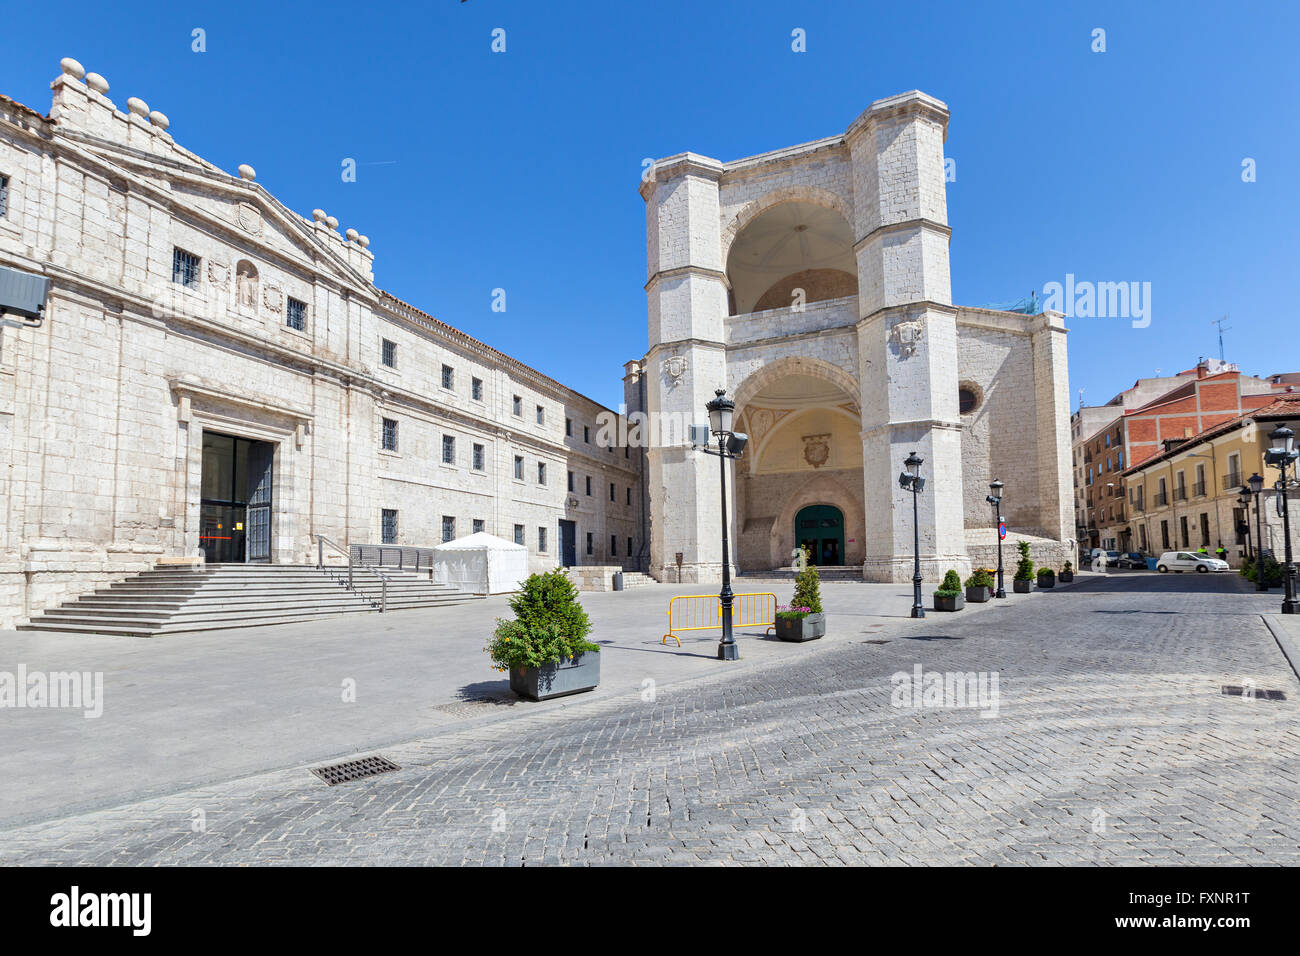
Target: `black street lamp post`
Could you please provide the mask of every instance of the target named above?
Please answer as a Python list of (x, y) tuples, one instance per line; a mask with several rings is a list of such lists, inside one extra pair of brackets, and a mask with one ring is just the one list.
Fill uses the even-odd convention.
[(730, 583), (728, 516), (726, 484), (727, 475), (726, 460), (740, 458), (748, 439), (746, 435), (734, 433), (732, 429), (735, 406), (734, 401), (726, 397), (725, 389), (717, 389), (713, 400), (705, 404), (709, 417), (709, 430), (717, 439), (717, 451), (706, 446), (701, 449), (707, 454), (716, 454), (720, 460), (720, 475), (722, 518), (722, 588), (719, 596), (722, 621), (722, 634), (717, 656), (719, 660), (737, 660), (741, 657), (733, 633), (733, 595)]
[(1295, 446), (1294, 432), (1283, 424), (1272, 431), (1269, 438), (1275, 443), (1265, 454), (1265, 462), (1277, 466), (1280, 472), (1280, 478), (1276, 485), (1279, 496), (1278, 509), (1283, 521), (1284, 548), (1286, 565), (1285, 572), (1285, 595), (1281, 610), (1282, 614), (1296, 614), (1300, 607), (1297, 603), (1295, 579), (1296, 569), (1293, 559), (1289, 523), (1287, 467), (1300, 456)]
[(904, 462), (906, 469), (899, 477), (900, 488), (912, 491), (914, 508), (914, 573), (913, 578), (914, 602), (911, 612), (911, 618), (925, 618), (921, 595), (922, 581), (919, 556), (919, 516), (918, 495), (924, 489), (925, 479), (919, 475), (923, 460), (913, 450)]
[(1251, 493), (1254, 497), (1256, 524), (1256, 546), (1255, 550), (1256, 572), (1256, 589), (1259, 593), (1268, 590), (1263, 568), (1262, 523), (1260, 497), (1265, 480), (1256, 472), (1247, 482)]
[(1002, 519), (1000, 506), (1002, 499), (1003, 483), (996, 479), (990, 483), (991, 494), (986, 496), (986, 500), (992, 505), (995, 524), (995, 532), (997, 536), (997, 550), (998, 558), (996, 598), (1006, 598), (1006, 593), (1004, 587), (1004, 573), (1001, 524)]
[[(1252, 545), (1250, 531), (1250, 517), (1251, 491), (1247, 486), (1243, 486), (1240, 490), (1238, 499), (1238, 503), (1242, 506), (1244, 514), (1245, 534), (1245, 544), (1246, 558), (1253, 561), (1252, 550)], [(1240, 533), (1240, 526), (1238, 526), (1238, 533)]]

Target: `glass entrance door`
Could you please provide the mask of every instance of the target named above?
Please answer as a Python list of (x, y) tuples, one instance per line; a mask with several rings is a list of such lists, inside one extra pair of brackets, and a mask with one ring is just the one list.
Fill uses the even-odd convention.
[(795, 539), (798, 545), (807, 549), (811, 563), (821, 566), (839, 566), (843, 563), (844, 541), (843, 517), (840, 509), (827, 505), (814, 505), (800, 510), (795, 519)]
[(270, 561), (271, 480), (274, 444), (204, 431), (203, 435), (200, 516), (200, 546), (207, 562)]

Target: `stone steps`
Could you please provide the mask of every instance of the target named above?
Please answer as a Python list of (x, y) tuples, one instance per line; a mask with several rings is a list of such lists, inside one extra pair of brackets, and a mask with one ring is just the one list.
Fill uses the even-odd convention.
[[(857, 566), (818, 566), (819, 580), (824, 583), (829, 581), (840, 582), (852, 581), (857, 582), (863, 581), (862, 568)], [(766, 580), (776, 580), (793, 582), (797, 572), (789, 568), (782, 568), (766, 571), (744, 572), (738, 575), (738, 579), (751, 581)]]
[[(336, 567), (323, 570), (308, 566), (242, 565), (211, 565), (194, 569), (160, 568), (98, 590), (39, 614), (18, 629), (129, 636), (139, 636), (306, 621), (345, 614), (378, 612), (384, 582), (375, 572), (354, 568), (352, 589), (346, 587), (347, 571)], [(411, 572), (387, 572), (387, 610), (450, 606), (482, 598)]]

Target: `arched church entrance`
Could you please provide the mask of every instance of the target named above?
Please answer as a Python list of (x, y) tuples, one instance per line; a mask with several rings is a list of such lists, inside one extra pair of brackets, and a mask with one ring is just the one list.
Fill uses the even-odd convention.
[(830, 505), (819, 504), (802, 508), (797, 514), (794, 523), (794, 539), (798, 546), (806, 549), (811, 563), (821, 566), (839, 566), (843, 564), (845, 551), (844, 518), (840, 509)]

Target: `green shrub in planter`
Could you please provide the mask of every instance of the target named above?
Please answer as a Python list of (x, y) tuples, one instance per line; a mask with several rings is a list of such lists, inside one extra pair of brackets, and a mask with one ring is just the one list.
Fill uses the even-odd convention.
[(964, 599), (962, 591), (962, 582), (956, 570), (950, 569), (946, 574), (939, 588), (933, 592), (934, 602), (934, 610), (939, 611), (958, 611), (964, 608)]
[(976, 603), (985, 603), (991, 599), (995, 583), (993, 569), (975, 569), (965, 583), (965, 598), (967, 602)]
[(1019, 559), (1013, 579), (1013, 586), (1016, 593), (1029, 593), (1034, 577), (1035, 567), (1030, 557), (1030, 546), (1027, 541), (1021, 540), (1017, 544)]
[(776, 613), (775, 630), (779, 639), (792, 642), (800, 642), (819, 638), (825, 635), (825, 616), (822, 608), (820, 592), (820, 579), (816, 566), (810, 563), (808, 549), (803, 548), (805, 568), (796, 575), (794, 595), (790, 605), (779, 608)]
[(595, 688), (599, 680), (599, 646), (585, 639), (591, 628), (589, 618), (579, 602), (577, 589), (562, 569), (534, 575), (524, 581), (519, 592), (509, 602), (516, 617), (512, 620), (498, 619), (494, 633), (486, 648), (494, 668), (510, 674), (511, 688), (521, 695), (538, 699)]
[(1073, 581), (1074, 573), (1072, 562), (1066, 559), (1058, 579), (1063, 583), (1069, 583)]
[(1056, 582), (1055, 577), (1055, 572), (1049, 568), (1043, 568), (1038, 570), (1037, 575), (1037, 584), (1040, 589), (1049, 589), (1054, 587)]

